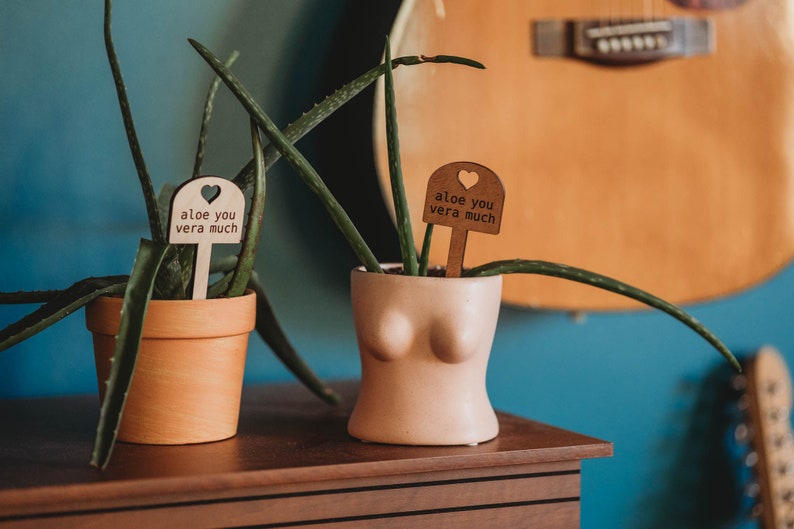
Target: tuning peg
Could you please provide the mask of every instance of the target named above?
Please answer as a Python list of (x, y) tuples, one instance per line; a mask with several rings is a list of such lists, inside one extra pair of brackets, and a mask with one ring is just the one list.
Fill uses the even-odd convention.
[(773, 380), (768, 382), (764, 385), (764, 389), (768, 394), (773, 395), (777, 394), (782, 388), (782, 385), (779, 380)]
[(747, 498), (753, 499), (758, 497), (760, 493), (760, 484), (756, 481), (750, 481), (744, 485), (743, 491), (743, 495)]
[(742, 422), (737, 424), (734, 430), (734, 437), (735, 441), (739, 444), (744, 445), (748, 444), (752, 439), (754, 435), (753, 429), (745, 423)]
[(736, 391), (744, 391), (747, 386), (747, 379), (746, 375), (742, 374), (733, 375), (730, 379), (730, 387)]
[(750, 467), (755, 466), (758, 462), (758, 454), (754, 451), (749, 451), (744, 457), (743, 461), (745, 466)]
[(779, 407), (770, 410), (768, 414), (769, 419), (776, 422), (776, 421), (785, 420), (789, 419), (790, 415), (790, 410), (786, 407)]
[(786, 432), (776, 436), (773, 441), (775, 448), (782, 448), (786, 446), (791, 445), (794, 440), (794, 437), (791, 432)]
[(778, 473), (782, 475), (790, 475), (794, 474), (794, 461), (790, 460), (779, 464), (777, 468)]

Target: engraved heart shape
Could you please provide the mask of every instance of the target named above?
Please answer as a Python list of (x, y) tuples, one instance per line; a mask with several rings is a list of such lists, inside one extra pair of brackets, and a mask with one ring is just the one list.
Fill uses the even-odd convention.
[(469, 189), (478, 183), (479, 177), (476, 172), (472, 172), (461, 170), (458, 174), (458, 180), (465, 190)]
[(202, 197), (210, 204), (214, 201), (220, 196), (221, 192), (220, 186), (214, 185), (206, 185), (202, 187), (201, 192)]

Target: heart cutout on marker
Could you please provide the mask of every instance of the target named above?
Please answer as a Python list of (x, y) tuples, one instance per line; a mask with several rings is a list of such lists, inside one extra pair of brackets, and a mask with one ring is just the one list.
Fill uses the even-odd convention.
[(201, 194), (204, 199), (210, 204), (218, 198), (221, 194), (221, 190), (219, 186), (215, 185), (206, 185), (202, 187)]
[(475, 172), (462, 170), (458, 172), (458, 180), (465, 190), (468, 190), (472, 187), (477, 184), (479, 180), (479, 175)]

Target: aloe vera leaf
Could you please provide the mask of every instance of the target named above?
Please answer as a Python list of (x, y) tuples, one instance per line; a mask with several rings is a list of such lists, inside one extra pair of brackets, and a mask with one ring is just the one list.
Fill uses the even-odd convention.
[(161, 242), (165, 241), (163, 226), (159, 216), (156, 196), (137, 136), (124, 82), (112, 38), (111, 23), (112, 0), (105, 0), (104, 33), (105, 48), (113, 77), (123, 121), (130, 149), (139, 179), (146, 205), (151, 234), (154, 241)]
[[(261, 338), (289, 370), (312, 392), (329, 404), (336, 404), (341, 401), (341, 397), (320, 379), (302, 358), (289, 341), (277, 319), (256, 271), (252, 270), (248, 286), (257, 295), (257, 312), (256, 329)], [(234, 267), (236, 260), (236, 256), (230, 256), (216, 262), (211, 267), (211, 272), (226, 272)], [(231, 273), (226, 273), (218, 282), (210, 286), (208, 290), (208, 298), (214, 292), (222, 292), (231, 277)]]
[(155, 278), (168, 250), (170, 245), (142, 239), (139, 246), (122, 305), (121, 318), (109, 378), (106, 383), (106, 390), (100, 413), (91, 461), (91, 465), (105, 469), (109, 461), (114, 447), (126, 400), (133, 377), (142, 336), (145, 317), (154, 286)]
[[(167, 274), (162, 274), (165, 278), (156, 283), (154, 296), (164, 299), (188, 299), (192, 284), (192, 273), (195, 251), (195, 245), (191, 244), (173, 245), (176, 252), (172, 270)], [(157, 197), (158, 207), (163, 225), (168, 227), (171, 201), (178, 186), (167, 182), (161, 188)], [(171, 290), (172, 295), (168, 295), (164, 292)]]
[(407, 200), (404, 187), (400, 155), (400, 149), (393, 75), (392, 73), (390, 44), (387, 36), (385, 48), (385, 77), (385, 109), (388, 162), (391, 188), (400, 247), (403, 264), (403, 274), (413, 276), (418, 275), (418, 265)]
[(309, 389), (321, 399), (329, 404), (337, 404), (342, 401), (340, 395), (325, 384), (306, 363), (292, 345), (284, 332), (277, 319), (257, 273), (254, 271), (251, 276), (249, 286), (255, 293), (257, 297), (256, 330), (263, 340), (287, 368)]
[(158, 210), (160, 215), (160, 219), (163, 226), (168, 226), (169, 222), (170, 205), (172, 200), (173, 195), (178, 186), (167, 181), (160, 189), (157, 195)]
[(127, 276), (87, 277), (64, 290), (56, 291), (27, 293), (23, 292), (0, 294), (0, 303), (34, 303), (38, 302), (46, 297), (46, 303), (33, 312), (4, 328), (0, 333), (0, 351), (7, 349), (47, 328), (71, 314), (100, 295), (107, 294), (118, 294), (124, 292), (127, 281)]
[(281, 153), (303, 181), (322, 202), (332, 219), (348, 242), (361, 263), (371, 272), (382, 272), (380, 265), (372, 252), (345, 211), (327, 187), (316, 171), (297, 148), (288, 140), (240, 82), (220, 61), (215, 55), (198, 42), (191, 39), (190, 42), (203, 58), (216, 72), (254, 120), (262, 131)]
[(180, 300), (187, 299), (187, 292), (182, 275), (190, 272), (191, 268), (189, 265), (186, 271), (183, 262), (187, 259), (192, 259), (192, 254), (185, 255), (185, 251), (190, 249), (193, 245), (170, 245), (165, 256), (156, 278), (153, 290), (153, 298), (158, 299), (165, 299)]
[[(192, 285), (192, 275), (195, 252), (195, 245), (177, 245), (176, 250), (176, 258), (170, 266), (165, 280), (157, 282), (155, 288), (155, 296), (160, 298), (181, 299), (188, 299)], [(206, 96), (192, 178), (196, 178), (200, 173), (204, 157), (208, 128), (214, 105), (214, 101), (221, 81), (219, 77), (215, 76), (208, 89)], [(166, 227), (169, 222), (168, 218), (172, 198), (177, 186), (167, 182), (161, 189), (157, 196), (157, 203), (161, 224)], [(227, 67), (231, 67), (240, 54), (234, 50), (225, 63)]]
[(253, 268), (264, 210), (266, 190), (266, 179), (261, 140), (255, 121), (251, 120), (250, 125), (253, 151), (257, 169), (251, 205), (246, 225), (245, 234), (238, 260), (227, 294), (231, 297), (241, 296), (245, 291)]
[[(344, 85), (325, 98), (283, 130), (284, 134), (291, 143), (295, 143), (338, 109), (378, 79), (386, 70), (386, 64), (384, 63), (370, 69), (352, 81)], [(479, 69), (485, 69), (484, 65), (476, 61), (462, 57), (450, 55), (422, 56), (406, 56), (392, 59), (391, 66), (395, 68), (401, 65), (440, 64), (446, 63), (466, 66)], [(234, 180), (242, 189), (247, 190), (252, 185), (253, 173), (253, 158), (238, 173)], [(264, 150), (265, 168), (269, 169), (279, 158), (281, 154), (274, 145), (270, 144)]]
[(223, 275), (220, 279), (213, 283), (208, 286), (207, 290), (206, 299), (213, 299), (218, 297), (223, 294), (227, 291), (233, 277), (233, 273), (228, 273)]
[(434, 226), (435, 225), (429, 222), (426, 226), (421, 253), (419, 260), (419, 276), (426, 276), (429, 262), (429, 254)]
[(479, 266), (466, 271), (462, 274), (468, 277), (517, 273), (535, 274), (555, 277), (586, 284), (630, 298), (666, 313), (688, 326), (713, 346), (737, 371), (741, 371), (741, 367), (738, 361), (729, 349), (709, 330), (700, 322), (681, 308), (665, 300), (645, 291), (615, 279), (587, 270), (547, 261), (515, 259), (509, 260), (497, 261)]
[[(221, 81), (219, 77), (215, 76), (211, 82), (205, 97), (205, 103), (202, 118), (192, 176), (194, 178), (198, 177), (201, 173), (205, 153), (206, 141), (208, 131), (208, 127), (213, 111), (215, 98)], [(235, 49), (227, 59), (224, 64), (228, 69), (232, 66), (239, 56), (239, 52)]]
[(177, 245), (178, 258), (181, 269), (180, 281), (181, 279), (180, 287), (184, 295), (178, 299), (192, 299), (193, 275), (193, 269), (195, 258), (196, 245), (190, 244), (184, 244), (182, 245)]
[(5, 304), (39, 304), (48, 302), (63, 291), (61, 290), (38, 290), (34, 291), (26, 291), (4, 292), (0, 292), (0, 305)]
[(237, 255), (229, 255), (216, 259), (214, 259), (210, 264), (209, 274), (220, 273), (224, 273), (232, 271), (236, 266), (238, 259)]
[(208, 299), (216, 298), (227, 290), (232, 278), (234, 270), (238, 262), (238, 255), (229, 255), (211, 262), (209, 272), (210, 274), (223, 273), (221, 278), (208, 286), (207, 295)]

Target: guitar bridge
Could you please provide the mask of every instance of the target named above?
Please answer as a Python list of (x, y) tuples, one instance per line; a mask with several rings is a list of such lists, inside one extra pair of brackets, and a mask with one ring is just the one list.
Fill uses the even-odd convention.
[(534, 21), (532, 25), (533, 33), (533, 52), (537, 57), (568, 57), (595, 63), (616, 66), (625, 66), (652, 62), (667, 59), (712, 54), (715, 48), (715, 32), (711, 19), (686, 17), (649, 20), (628, 20), (608, 21), (596, 19), (576, 20), (551, 19)]

